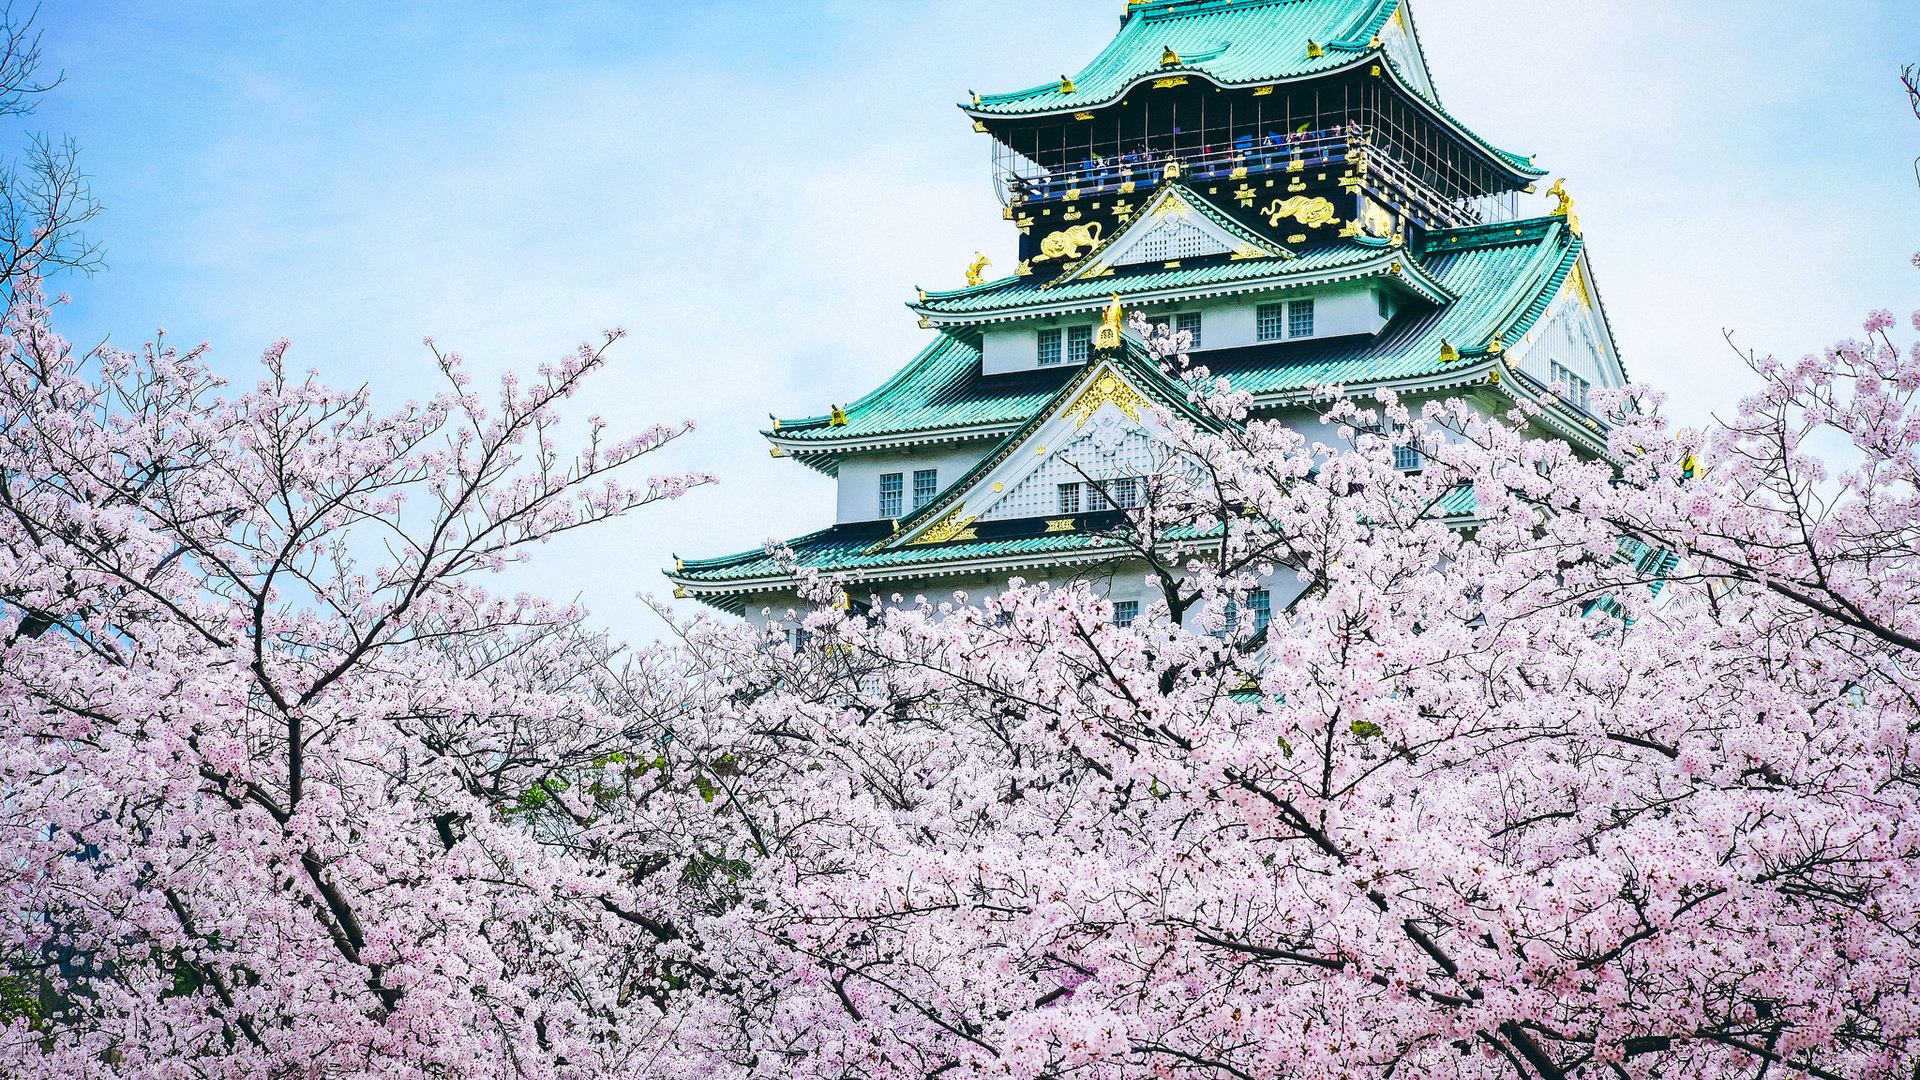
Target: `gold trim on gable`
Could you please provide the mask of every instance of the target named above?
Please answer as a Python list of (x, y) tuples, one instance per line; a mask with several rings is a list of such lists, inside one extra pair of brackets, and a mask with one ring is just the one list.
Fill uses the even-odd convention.
[(1064, 415), (1074, 417), (1076, 430), (1084, 427), (1102, 405), (1112, 404), (1136, 424), (1141, 422), (1142, 411), (1150, 406), (1149, 402), (1120, 377), (1109, 371), (1095, 379), (1067, 409)]

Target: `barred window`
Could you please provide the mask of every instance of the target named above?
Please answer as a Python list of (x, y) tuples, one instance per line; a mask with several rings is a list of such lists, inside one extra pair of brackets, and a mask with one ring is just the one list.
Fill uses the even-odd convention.
[(1283, 340), (1286, 335), (1286, 304), (1277, 302), (1259, 305), (1256, 310), (1258, 340), (1265, 342)]
[(1315, 328), (1315, 302), (1312, 298), (1290, 301), (1288, 313), (1288, 337), (1293, 338), (1314, 336)]
[(1135, 478), (1122, 478), (1112, 482), (1110, 501), (1120, 509), (1134, 509), (1140, 505), (1140, 482)]
[(1054, 366), (1062, 363), (1062, 331), (1056, 328), (1039, 331), (1037, 361), (1040, 366)]
[[(1425, 461), (1424, 452), (1417, 442), (1410, 439), (1405, 445), (1394, 445), (1394, 464), (1396, 469), (1403, 472), (1417, 472), (1423, 468)], [(1408, 432), (1405, 426), (1389, 421), (1387, 428), (1388, 435), (1396, 439), (1403, 437)]]
[(1092, 350), (1093, 328), (1089, 326), (1074, 326), (1066, 329), (1066, 359), (1068, 363), (1079, 364), (1085, 363), (1090, 359)]
[(1252, 614), (1254, 631), (1257, 633), (1266, 631), (1271, 623), (1271, 595), (1269, 591), (1262, 590), (1249, 593), (1247, 607)]
[(1114, 625), (1123, 628), (1129, 627), (1137, 621), (1140, 610), (1140, 605), (1138, 601), (1119, 601), (1114, 603)]
[(1059, 503), (1059, 513), (1064, 514), (1078, 514), (1082, 508), (1081, 487), (1080, 483), (1064, 483), (1058, 485)]
[(913, 509), (918, 510), (930, 503), (938, 493), (938, 470), (919, 470), (914, 473), (913, 502)]
[(1160, 328), (1168, 328), (1176, 332), (1186, 332), (1191, 335), (1189, 350), (1199, 350), (1202, 346), (1202, 314), (1198, 312), (1183, 312), (1149, 318), (1149, 325)]
[(1553, 383), (1564, 385), (1565, 390), (1562, 396), (1564, 400), (1583, 410), (1588, 409), (1591, 387), (1590, 382), (1557, 361), (1550, 361), (1550, 378)]
[(903, 512), (904, 473), (887, 473), (880, 476), (879, 517), (883, 519), (898, 519)]

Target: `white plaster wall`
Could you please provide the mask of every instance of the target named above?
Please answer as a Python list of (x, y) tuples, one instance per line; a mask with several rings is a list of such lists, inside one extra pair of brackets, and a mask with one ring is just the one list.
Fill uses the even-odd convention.
[(943, 490), (971, 470), (995, 444), (992, 440), (977, 440), (972, 442), (923, 448), (912, 451), (893, 451), (848, 456), (841, 461), (838, 479), (838, 510), (836, 520), (841, 523), (879, 520), (879, 479), (882, 474), (896, 472), (904, 474), (903, 516), (912, 511), (912, 474), (917, 470), (936, 469), (939, 473), (939, 487)]
[(1556, 361), (1587, 380), (1594, 389), (1619, 387), (1620, 381), (1616, 368), (1606, 355), (1601, 332), (1593, 313), (1572, 296), (1564, 294), (1549, 311), (1547, 315), (1508, 356), (1509, 362), (1543, 384), (1552, 384), (1552, 364)]
[[(1376, 284), (1363, 282), (1311, 289), (1287, 290), (1192, 303), (1143, 305), (1140, 309), (1150, 317), (1197, 311), (1202, 315), (1202, 341), (1197, 353), (1263, 344), (1258, 338), (1257, 307), (1275, 301), (1312, 298), (1315, 302), (1315, 338), (1378, 334), (1387, 321), (1381, 317)], [(1038, 369), (1038, 335), (1041, 330), (1075, 325), (1092, 326), (1095, 320), (1088, 316), (1027, 321), (988, 329), (983, 334), (983, 373), (990, 375)]]
[(1062, 329), (1062, 366), (1078, 366), (1066, 361), (1065, 328), (1071, 326), (1095, 327), (1098, 320), (1091, 316), (1039, 320), (989, 329), (983, 335), (983, 373), (990, 375), (1038, 369), (1038, 334), (1042, 329)]
[[(862, 582), (849, 585), (847, 592), (862, 605), (877, 600), (881, 609), (915, 608), (923, 598), (934, 606), (954, 602), (957, 594), (964, 594), (966, 605), (980, 607), (1008, 590), (1007, 576), (968, 575), (895, 582)], [(1149, 577), (1145, 562), (1118, 558), (1110, 563), (1049, 572), (1038, 571), (1024, 580), (1031, 584), (1048, 583), (1059, 589), (1083, 582), (1096, 594), (1113, 602), (1138, 602), (1143, 616), (1162, 599), (1159, 583)], [(809, 612), (794, 593), (780, 593), (748, 597), (745, 609), (746, 621), (755, 626), (778, 625), (786, 629), (799, 625)], [(1271, 609), (1277, 616), (1305, 590), (1295, 571), (1283, 567), (1258, 583), (1271, 593)], [(1203, 630), (1204, 610), (1190, 611), (1184, 623), (1191, 630)]]

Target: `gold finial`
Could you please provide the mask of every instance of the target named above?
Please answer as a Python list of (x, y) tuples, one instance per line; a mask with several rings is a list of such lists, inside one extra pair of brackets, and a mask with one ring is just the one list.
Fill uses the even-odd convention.
[(1122, 342), (1122, 328), (1124, 324), (1124, 312), (1119, 293), (1113, 293), (1111, 302), (1102, 314), (1102, 321), (1096, 335), (1095, 351), (1108, 351), (1120, 349)]
[(1164, 48), (1161, 63), (1162, 66), (1175, 66), (1182, 63), (1180, 56), (1170, 45)]
[(991, 260), (981, 252), (976, 252), (975, 260), (967, 268), (966, 279), (969, 287), (979, 286), (984, 282), (984, 270), (991, 265)]
[(1445, 364), (1450, 364), (1458, 361), (1460, 357), (1458, 350), (1448, 341), (1443, 338), (1440, 354), (1440, 361)]
[(918, 302), (926, 302), (928, 293), (923, 288), (916, 286), (915, 289), (917, 296)]
[(1506, 346), (1502, 337), (1496, 333), (1488, 343), (1487, 350), (1489, 355), (1497, 356), (1503, 354), (1506, 350)]
[(848, 423), (848, 418), (846, 412), (839, 405), (834, 405), (831, 410), (830, 419), (830, 427), (845, 427)]
[(1565, 217), (1568, 221), (1569, 227), (1575, 235), (1580, 235), (1579, 216), (1574, 212), (1575, 202), (1565, 187), (1565, 180), (1561, 177), (1546, 194), (1558, 200), (1558, 204), (1552, 212), (1552, 216)]
[(1324, 57), (1326, 53), (1325, 47), (1320, 43), (1310, 38), (1307, 44), (1307, 57), (1310, 59), (1316, 59)]
[(1072, 94), (1077, 92), (1077, 88), (1074, 83), (1073, 79), (1069, 76), (1063, 74), (1060, 79), (1059, 93), (1064, 94)]
[(971, 99), (971, 103), (976, 107), (980, 106), (982, 103), (981, 95), (975, 91), (970, 90), (969, 93)]

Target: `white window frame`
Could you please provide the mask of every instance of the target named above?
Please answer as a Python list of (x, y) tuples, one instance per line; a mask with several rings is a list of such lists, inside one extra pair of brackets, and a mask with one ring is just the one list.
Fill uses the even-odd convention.
[(1094, 328), (1089, 325), (1077, 325), (1066, 328), (1064, 339), (1063, 359), (1066, 364), (1085, 364), (1091, 360), (1093, 352), (1092, 344), (1094, 335)]
[(1564, 401), (1575, 406), (1583, 411), (1589, 411), (1592, 386), (1591, 381), (1558, 361), (1549, 359), (1550, 382), (1566, 387), (1561, 396)]
[(1190, 351), (1200, 351), (1203, 347), (1203, 329), (1204, 323), (1203, 312), (1198, 310), (1172, 312), (1151, 316), (1148, 320), (1150, 326), (1168, 328), (1174, 332), (1189, 331), (1193, 337), (1188, 347)]
[(933, 501), (939, 491), (938, 469), (926, 469), (924, 470), (915, 470), (913, 476), (912, 509), (917, 511)]
[(1038, 367), (1060, 366), (1064, 360), (1063, 329), (1055, 327), (1038, 330), (1036, 346), (1036, 361)]
[(879, 480), (878, 509), (881, 520), (897, 520), (902, 517), (905, 505), (905, 474), (901, 472), (881, 473)]

